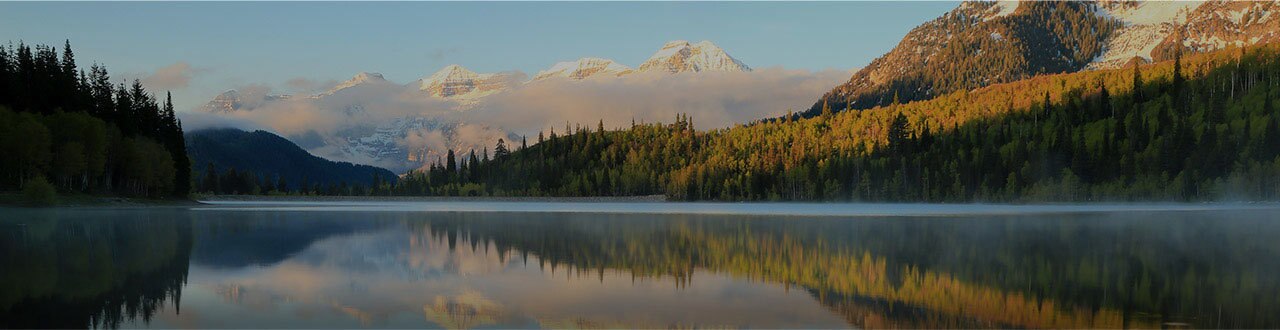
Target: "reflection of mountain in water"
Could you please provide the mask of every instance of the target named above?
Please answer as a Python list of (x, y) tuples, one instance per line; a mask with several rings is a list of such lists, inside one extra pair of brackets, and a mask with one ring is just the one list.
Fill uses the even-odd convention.
[[(856, 326), (877, 327), (1152, 327), (1180, 323), (1213, 327), (1273, 327), (1280, 324), (1280, 315), (1264, 312), (1280, 307), (1280, 279), (1270, 275), (1280, 272), (1280, 247), (1267, 242), (1280, 234), (1274, 215), (1242, 211), (1229, 214), (1176, 213), (1172, 214), (1064, 215), (1059, 217), (972, 219), (959, 218), (925, 219), (914, 218), (834, 220), (687, 216), (671, 221), (624, 215), (483, 215), (409, 223), (462, 244), (494, 246), (536, 256), (539, 261), (589, 274), (607, 268), (627, 271), (639, 276), (668, 276), (686, 280), (699, 268), (755, 279), (801, 286)], [(1235, 219), (1216, 220), (1225, 215)]]
[(109, 211), (68, 211), (52, 214), (47, 212), (26, 214), (26, 210), (5, 210), (5, 215), (0, 218), (0, 280), (4, 283), (21, 283), (26, 285), (4, 287), (0, 292), (0, 328), (79, 328), (94, 327), (115, 328), (123, 323), (137, 321), (148, 322), (158, 309), (170, 302), (179, 311), (182, 286), (186, 283), (192, 240), (189, 220), (179, 212), (158, 212), (139, 219), (137, 214), (119, 215)]
[(201, 221), (195, 232), (196, 244), (191, 258), (195, 264), (216, 268), (236, 268), (248, 266), (265, 266), (275, 264), (296, 254), (315, 242), (328, 237), (348, 234), (377, 227), (377, 223), (369, 221), (350, 221), (358, 216), (350, 214), (329, 212), (317, 213), (312, 217), (284, 216), (278, 213), (240, 212), (198, 212), (195, 217), (198, 221), (206, 218), (211, 221)]

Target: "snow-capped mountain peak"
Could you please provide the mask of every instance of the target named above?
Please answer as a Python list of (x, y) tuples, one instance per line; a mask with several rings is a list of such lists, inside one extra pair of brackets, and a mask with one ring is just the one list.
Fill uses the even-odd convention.
[(507, 90), (523, 74), (506, 72), (500, 73), (477, 73), (454, 63), (425, 78), (413, 83), (418, 89), (427, 93), (432, 96), (459, 100), (463, 103), (472, 103), (483, 97)]
[(747, 65), (727, 54), (723, 49), (708, 41), (699, 42), (695, 44), (685, 40), (676, 40), (668, 42), (647, 60), (639, 66), (638, 71), (645, 72), (653, 71), (670, 73), (715, 71), (730, 72), (751, 70)]
[(377, 84), (390, 83), (379, 73), (361, 72), (351, 78), (318, 95), (320, 97), (332, 95), (343, 90), (365, 84)]
[(575, 80), (580, 80), (595, 76), (615, 77), (633, 72), (631, 68), (608, 59), (588, 57), (574, 61), (558, 62), (549, 69), (541, 71), (533, 77), (531, 81), (537, 81), (557, 77)]

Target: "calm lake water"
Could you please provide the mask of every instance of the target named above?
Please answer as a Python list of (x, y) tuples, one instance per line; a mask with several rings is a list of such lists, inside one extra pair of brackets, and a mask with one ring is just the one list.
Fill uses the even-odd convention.
[(1155, 328), (1160, 327), (1280, 328), (1280, 208), (1274, 205), (1112, 205), (1070, 206), (654, 203), (374, 202), (226, 202), (188, 208), (84, 209), (0, 209), (0, 327), (251, 328), (613, 328), (722, 327), (782, 328), (905, 327)]

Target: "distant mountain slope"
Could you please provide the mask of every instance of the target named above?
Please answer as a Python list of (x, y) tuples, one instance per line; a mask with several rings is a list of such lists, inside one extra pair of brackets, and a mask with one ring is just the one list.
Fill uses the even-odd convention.
[(268, 178), (283, 177), (293, 190), (302, 182), (325, 184), (334, 183), (361, 184), (367, 186), (373, 183), (375, 174), (385, 180), (394, 180), (396, 174), (384, 169), (370, 166), (330, 161), (310, 154), (293, 143), (277, 135), (263, 131), (248, 132), (236, 129), (225, 128), (194, 131), (186, 134), (187, 150), (193, 161), (194, 173), (198, 176), (203, 174), (211, 162), (219, 172), (232, 168), (242, 171), (246, 170)]
[(892, 103), (896, 97), (902, 102), (927, 99), (951, 92), (1018, 80), (1044, 73), (1074, 72), (1082, 69), (1103, 52), (1104, 41), (1121, 26), (1120, 21), (1097, 14), (1095, 4), (1088, 2), (965, 2), (955, 9), (910, 31), (897, 46), (853, 75), (850, 81), (837, 87), (819, 99), (809, 110), (808, 115), (818, 114), (826, 106), (836, 111), (847, 108), (864, 109)]

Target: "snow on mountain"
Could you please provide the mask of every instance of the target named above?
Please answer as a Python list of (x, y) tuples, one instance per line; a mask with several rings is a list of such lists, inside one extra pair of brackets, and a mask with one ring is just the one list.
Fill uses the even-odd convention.
[(994, 16), (995, 17), (1000, 17), (1007, 16), (1011, 14), (1016, 11), (1020, 4), (1020, 2), (1015, 0), (1007, 0), (1005, 1), (996, 1), (995, 7), (998, 10)]
[[(463, 112), (437, 111), (442, 109), (426, 109), (420, 114), (389, 116), (385, 112), (388, 107), (403, 107), (395, 102), (407, 95), (420, 93), (453, 102), (438, 102), (443, 107), (453, 103), (452, 110), (465, 110), (475, 108), (487, 97), (518, 88), (525, 75), (519, 72), (477, 73), (459, 65), (449, 65), (430, 75), (405, 85), (389, 82), (379, 73), (363, 72), (321, 93), (294, 99), (287, 96), (268, 95), (268, 88), (257, 89), (231, 90), (216, 97), (203, 107), (206, 112), (228, 113), (261, 107), (272, 101), (292, 100), (298, 102), (292, 109), (309, 107), (321, 112), (345, 114), (345, 118), (339, 126), (308, 133), (297, 133), (289, 139), (307, 139), (308, 151), (326, 158), (383, 167), (398, 172), (422, 167), (442, 156), (450, 149), (462, 154), (492, 146), (499, 137), (513, 142), (519, 138), (499, 127), (488, 127), (485, 122), (465, 123)], [(645, 70), (670, 73), (728, 71), (750, 71), (749, 67), (730, 56), (722, 49), (707, 41), (693, 44), (683, 40), (668, 43), (642, 66)], [(582, 80), (592, 78), (614, 78), (640, 71), (608, 59), (589, 57), (556, 64), (534, 76), (529, 83), (549, 79)]]
[(341, 91), (367, 84), (391, 84), (380, 73), (360, 72), (352, 78), (337, 85), (330, 89), (313, 97), (323, 97), (333, 95)]
[(1174, 37), (1168, 38), (1156, 50), (1158, 56), (1169, 54), (1160, 54), (1180, 45), (1184, 50), (1194, 52), (1205, 52), (1233, 46), (1243, 46), (1280, 41), (1280, 20), (1274, 19), (1273, 14), (1280, 10), (1280, 5), (1273, 1), (1227, 1), (1220, 0), (1207, 2), (1187, 14), (1181, 38)]
[(1152, 60), (1152, 53), (1158, 45), (1170, 36), (1186, 19), (1188, 13), (1204, 3), (1200, 1), (1108, 1), (1099, 3), (1098, 15), (1118, 20), (1124, 24), (1105, 44), (1103, 53), (1087, 66), (1086, 70), (1115, 68), (1125, 65), (1134, 57), (1140, 57), (1148, 61)]
[(454, 64), (446, 67), (427, 77), (410, 84), (434, 97), (458, 100), (464, 104), (473, 103), (484, 97), (508, 90), (523, 75), (518, 73), (487, 73), (481, 74), (467, 69), (459, 65)]
[(615, 77), (627, 74), (633, 72), (631, 68), (608, 59), (596, 58), (587, 57), (589, 58), (582, 58), (576, 61), (561, 62), (557, 63), (550, 68), (539, 72), (532, 78), (531, 82), (557, 77), (575, 80), (581, 80), (594, 76), (611, 77)]
[(752, 71), (747, 65), (729, 55), (722, 49), (709, 41), (704, 41), (693, 44), (684, 40), (675, 40), (667, 43), (647, 60), (638, 67), (638, 72), (663, 72), (670, 73), (716, 71), (725, 72), (737, 72)]
[(1272, 19), (1272, 14), (1280, 9), (1275, 1), (1240, 1), (1215, 0), (1211, 1), (1108, 1), (1099, 3), (1099, 15), (1114, 18), (1124, 23), (1125, 27), (1107, 41), (1105, 52), (1086, 68), (1099, 69), (1116, 68), (1126, 64), (1135, 57), (1148, 61), (1166, 60), (1172, 57), (1173, 52), (1179, 49), (1186, 52), (1206, 52), (1233, 46), (1245, 46), (1276, 41), (1280, 40), (1280, 20)]

